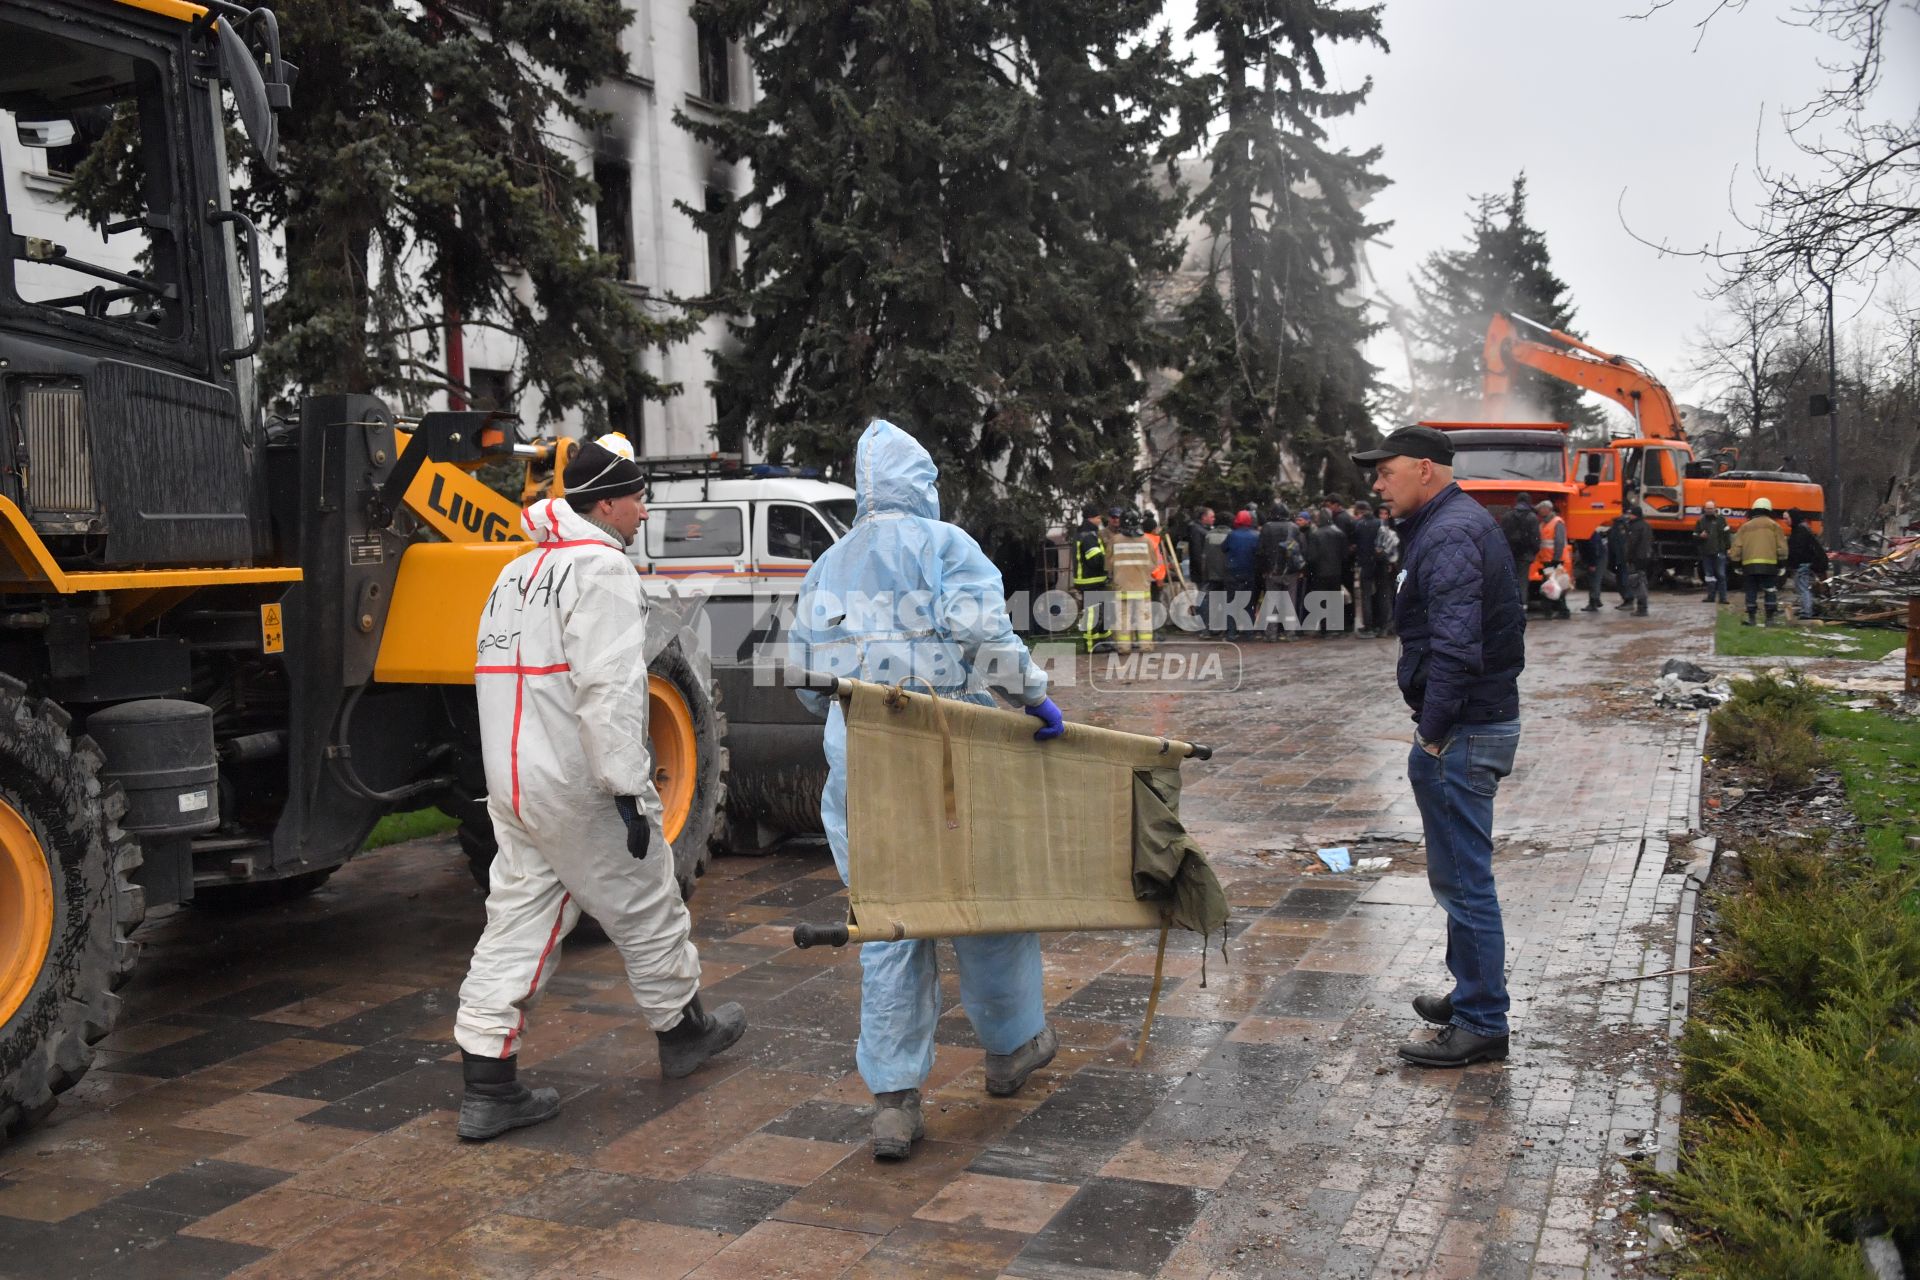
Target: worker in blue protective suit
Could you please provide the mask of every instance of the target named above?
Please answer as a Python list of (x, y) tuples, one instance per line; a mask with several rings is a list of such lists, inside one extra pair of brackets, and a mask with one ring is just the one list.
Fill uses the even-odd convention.
[[(1063, 730), (1060, 712), (1047, 694), (1047, 675), (1034, 664), (1008, 618), (1001, 575), (967, 532), (940, 520), (936, 467), (926, 450), (904, 430), (875, 419), (858, 441), (855, 463), (856, 518), (851, 531), (817, 560), (803, 582), (791, 638), (791, 659), (804, 672), (895, 684), (915, 676), (941, 695), (992, 705), (991, 690), (1018, 704), (1042, 722), (1035, 739), (1057, 738)], [(903, 1160), (924, 1132), (919, 1092), (932, 1067), (940, 1006), (935, 943), (929, 939), (864, 944), (861, 1028), (855, 1060), (876, 1101), (872, 1129), (875, 1159)], [(986, 1090), (997, 1096), (1010, 1096), (1055, 1055), (1058, 1038), (1045, 1024), (1041, 951), (1037, 934), (954, 938), (962, 1003), (986, 1052)], [(838, 701), (817, 690), (800, 690), (802, 701), (827, 718), (824, 742), (829, 771), (821, 805), (826, 834), (842, 879), (848, 875), (846, 727)]]

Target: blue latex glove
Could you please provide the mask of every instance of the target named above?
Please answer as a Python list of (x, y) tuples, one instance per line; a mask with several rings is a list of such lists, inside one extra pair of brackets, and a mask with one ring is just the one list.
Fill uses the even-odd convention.
[(616, 809), (626, 826), (628, 852), (634, 859), (644, 859), (649, 850), (651, 830), (650, 825), (638, 810), (635, 798), (628, 796), (615, 796)]
[(1025, 707), (1026, 714), (1042, 721), (1042, 727), (1033, 734), (1035, 741), (1046, 741), (1060, 737), (1064, 731), (1064, 722), (1060, 710), (1050, 697), (1046, 697), (1039, 703)]

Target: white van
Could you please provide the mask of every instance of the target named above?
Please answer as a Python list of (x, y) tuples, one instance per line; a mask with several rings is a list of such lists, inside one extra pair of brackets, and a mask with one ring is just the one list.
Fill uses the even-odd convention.
[(631, 553), (653, 594), (704, 597), (702, 632), (708, 637), (729, 755), (726, 845), (742, 852), (765, 847), (786, 835), (820, 832), (819, 800), (826, 773), (822, 742), (824, 722), (806, 711), (780, 676), (779, 658), (801, 580), (817, 556), (847, 532), (855, 517), (855, 490), (790, 467), (742, 464), (733, 456), (708, 457), (640, 459), (650, 477), (649, 516)]

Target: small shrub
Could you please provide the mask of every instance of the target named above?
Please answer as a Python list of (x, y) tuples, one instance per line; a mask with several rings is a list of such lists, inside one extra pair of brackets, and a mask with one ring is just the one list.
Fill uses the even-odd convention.
[(1730, 685), (1735, 700), (1781, 712), (1812, 717), (1820, 708), (1818, 693), (1811, 687), (1794, 679), (1782, 679), (1770, 672), (1764, 672), (1749, 677), (1733, 680)]
[(1860, 966), (1847, 958), (1862, 954), (1887, 959), (1901, 986), (1920, 983), (1920, 930), (1900, 902), (1916, 878), (1876, 872), (1866, 861), (1827, 854), (1819, 836), (1803, 845), (1753, 847), (1742, 857), (1750, 887), (1720, 903), (1720, 950), (1715, 963), (1714, 1011), (1741, 1015), (1784, 1029), (1800, 1023), (1834, 1000), (1849, 996), (1859, 980)]
[(1819, 705), (1817, 695), (1807, 686), (1764, 674), (1732, 682), (1733, 698), (1709, 716), (1709, 740), (1720, 757), (1750, 764), (1768, 787), (1794, 789), (1808, 785), (1822, 758), (1814, 735)]
[(1882, 1221), (1904, 1252), (1920, 1246), (1920, 1006), (1920, 930), (1902, 904), (1920, 876), (1882, 871), (1856, 857), (1830, 855), (1817, 839), (1793, 847), (1754, 847), (1743, 859), (1750, 882), (1720, 902), (1720, 953), (1682, 1047), (1689, 1096), (1688, 1147), (1679, 1172), (1667, 1181), (1679, 1210), (1707, 1234), (1698, 1240), (1687, 1274), (1778, 1280), (1867, 1274), (1851, 1237), (1861, 1220)]

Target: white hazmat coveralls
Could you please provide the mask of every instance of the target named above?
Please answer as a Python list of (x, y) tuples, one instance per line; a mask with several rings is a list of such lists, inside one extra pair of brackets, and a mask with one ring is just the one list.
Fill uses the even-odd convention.
[[(470, 1054), (505, 1058), (517, 1054), (529, 1009), (556, 968), (560, 942), (585, 910), (599, 921), (622, 956), (635, 1001), (655, 1032), (672, 1028), (699, 987), (700, 967), (663, 830), (647, 738), (646, 599), (617, 537), (586, 520), (563, 501), (547, 499), (529, 506), (521, 519), (537, 545), (504, 567), (483, 609), (477, 642), (475, 674), (489, 811), (500, 848), (491, 868), (486, 924), (460, 991), (455, 1039)], [(614, 797), (631, 796), (652, 829), (647, 857), (632, 859)]]

